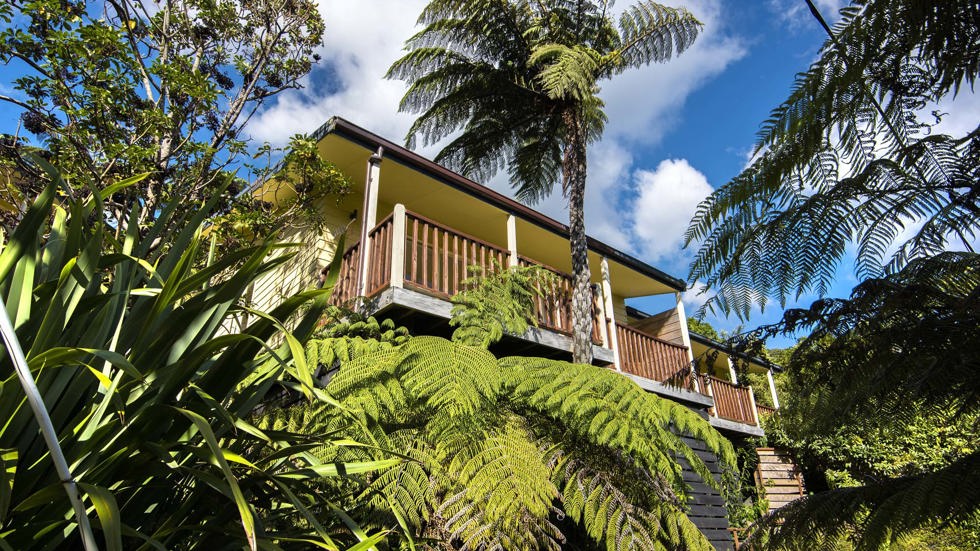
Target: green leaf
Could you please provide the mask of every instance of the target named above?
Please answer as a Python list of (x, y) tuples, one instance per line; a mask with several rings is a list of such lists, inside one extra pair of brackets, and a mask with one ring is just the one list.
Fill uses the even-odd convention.
[(184, 409), (175, 407), (174, 409), (191, 420), (204, 437), (207, 444), (216, 459), (234, 498), (250, 549), (253, 551), (257, 551), (257, 544), (254, 513), (241, 492), (237, 479), (232, 472), (226, 460), (223, 452), (208, 422), (197, 413)]
[(311, 465), (301, 469), (293, 470), (275, 475), (282, 478), (297, 479), (313, 479), (327, 477), (345, 476), (388, 469), (403, 462), (400, 458), (357, 462), (339, 462), (315, 465)]
[(87, 494), (94, 504), (106, 541), (108, 551), (122, 551), (122, 526), (120, 512), (115, 498), (112, 493), (104, 488), (90, 484), (78, 483), (79, 487)]
[(17, 449), (2, 449), (0, 452), (0, 526), (4, 525), (6, 517), (11, 501), (15, 474), (17, 469), (18, 453)]

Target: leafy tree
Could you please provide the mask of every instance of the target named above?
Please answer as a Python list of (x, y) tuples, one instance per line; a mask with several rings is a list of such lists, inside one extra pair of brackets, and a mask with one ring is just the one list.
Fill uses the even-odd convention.
[(720, 340), (721, 337), (715, 328), (707, 322), (694, 318), (689, 317), (687, 320), (687, 324), (690, 331), (714, 340)]
[[(354, 336), (335, 331), (307, 345), (307, 365), (326, 368), (327, 391), (345, 407), (359, 414), (370, 435), (361, 434), (338, 422), (326, 406), (311, 404), (279, 412), (276, 426), (379, 442), (376, 449), (328, 449), (317, 452), (322, 460), (356, 462), (382, 458), (381, 448), (397, 449), (410, 459), (388, 470), (365, 486), (351, 486), (350, 494), (371, 504), (358, 519), (366, 526), (399, 524), (415, 546), (442, 549), (557, 549), (568, 546), (619, 548), (711, 549), (710, 544), (685, 515), (688, 504), (682, 462), (687, 462), (705, 483), (716, 486), (702, 459), (677, 435), (684, 434), (701, 441), (726, 464), (733, 462), (732, 446), (693, 410), (646, 392), (624, 377), (608, 369), (537, 358), (515, 357), (497, 359), (486, 350), (486, 334), (458, 329), (453, 338), (475, 344), (417, 335), (401, 343), (392, 326), (357, 323)], [(476, 327), (475, 318), (498, 318), (495, 310), (476, 308), (457, 318), (461, 328)], [(520, 274), (508, 282), (524, 290), (513, 293), (498, 292), (493, 302), (526, 296), (533, 283), (521, 282)]]
[[(141, 183), (103, 198), (118, 227), (125, 227), (132, 207), (137, 206), (139, 223), (147, 225), (160, 214), (164, 204), (185, 202), (189, 206), (222, 190), (231, 198), (237, 189), (222, 186), (224, 169), (240, 163), (246, 150), (245, 124), (262, 104), (283, 90), (298, 87), (317, 57), (313, 50), (322, 43), (323, 24), (313, 0), (181, 0), (158, 3), (135, 0), (17, 0), (1, 3), (0, 61), (25, 74), (14, 82), (15, 96), (0, 95), (0, 99), (22, 108), (21, 126), (39, 139), (37, 144), (66, 175), (109, 183), (140, 173), (150, 173)], [(13, 156), (18, 171), (33, 171), (33, 165)], [(82, 196), (87, 190), (71, 184), (63, 192)], [(34, 172), (24, 182), (40, 181), (45, 174)]]
[[(787, 311), (780, 323), (760, 330), (759, 334), (809, 334), (798, 343), (789, 363), (790, 372), (805, 373), (805, 392), (794, 395), (797, 420), (806, 433), (833, 439), (842, 425), (873, 426), (879, 435), (895, 435), (919, 426), (972, 428), (978, 412), (977, 298), (980, 294), (980, 257), (971, 249), (980, 221), (978, 178), (980, 174), (980, 126), (960, 136), (938, 134), (918, 116), (925, 106), (975, 83), (979, 66), (976, 40), (980, 8), (975, 2), (861, 1), (842, 11), (842, 17), (811, 69), (799, 76), (789, 99), (774, 112), (761, 133), (759, 158), (740, 175), (713, 194), (699, 208), (688, 232), (688, 241), (703, 240), (690, 275), (718, 289), (709, 306), (747, 316), (751, 305), (809, 292), (825, 293), (849, 244), (856, 244), (856, 271), (863, 280), (846, 299), (820, 299), (809, 308)], [(850, 537), (859, 549), (876, 549), (923, 528), (980, 521), (980, 455), (972, 444), (910, 469), (866, 473), (847, 471), (861, 484), (817, 493), (780, 510), (755, 535), (776, 549)], [(944, 252), (954, 244), (968, 252)], [(908, 239), (901, 232), (915, 228)]]
[(615, 25), (606, 2), (555, 0), (432, 0), (418, 19), (425, 28), (407, 42), (408, 53), (389, 68), (388, 77), (409, 81), (410, 86), (401, 103), (402, 110), (420, 114), (406, 138), (410, 148), (420, 139), (426, 145), (453, 136), (435, 160), (479, 180), (487, 180), (505, 166), (520, 200), (535, 202), (550, 194), (558, 181), (569, 202), (569, 231), (574, 283), (573, 300), (573, 360), (579, 363), (591, 363), (591, 296), (584, 209), (588, 145), (600, 138), (605, 121), (599, 83), (627, 70), (667, 60), (691, 46), (701, 25), (687, 10), (670, 8), (647, 0), (640, 0), (624, 10)]
[[(252, 281), (288, 260), (288, 254), (267, 258), (276, 245), (272, 239), (217, 255), (210, 266), (200, 267), (202, 222), (219, 197), (185, 210), (170, 204), (141, 236), (134, 221), (117, 241), (116, 230), (100, 218), (104, 198), (138, 182), (138, 177), (104, 187), (80, 185), (90, 192), (80, 200), (71, 199), (57, 170), (41, 161), (50, 181), (0, 252), (0, 292), (76, 480), (107, 549), (139, 548), (218, 549), (266, 548), (284, 540), (333, 547), (384, 537), (344, 523), (348, 518), (320, 488), (321, 479), (381, 469), (401, 461), (396, 457), (350, 464), (323, 463), (306, 453), (311, 445), (337, 447), (356, 443), (325, 443), (315, 435), (260, 430), (250, 420), (256, 407), (280, 387), (291, 388), (313, 402), (322, 399), (303, 363), (301, 340), (310, 334), (328, 298), (329, 289), (306, 292), (286, 300), (273, 311), (256, 316), (241, 332), (231, 333), (224, 327), (231, 317), (246, 310), (241, 297)], [(0, 360), (0, 541), (0, 549), (78, 549), (78, 533), (70, 505), (6, 353)], [(163, 248), (152, 245), (161, 232), (179, 227)], [(348, 419), (338, 425), (357, 422), (338, 408), (323, 414)], [(291, 333), (282, 326), (288, 318), (296, 322)], [(130, 218), (140, 216), (134, 205)]]

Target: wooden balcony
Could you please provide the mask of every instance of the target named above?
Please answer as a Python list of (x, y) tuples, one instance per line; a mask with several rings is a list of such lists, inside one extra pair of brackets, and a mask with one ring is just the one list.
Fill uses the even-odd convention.
[[(398, 206), (393, 214), (386, 217), (369, 232), (369, 256), (367, 264), (363, 263), (360, 244), (355, 244), (345, 252), (332, 300), (335, 305), (354, 306), (356, 297), (373, 298), (392, 288), (399, 288), (443, 305), (441, 315), (448, 317), (450, 298), (465, 288), (465, 281), (477, 272), (489, 273), (513, 265), (542, 267), (554, 276), (534, 302), (534, 315), (539, 328), (558, 335), (551, 346), (570, 346), (572, 276), (536, 262), (507, 249), (471, 236)], [(619, 370), (638, 379), (644, 388), (701, 408), (712, 408), (715, 418), (724, 419), (727, 427), (736, 430), (745, 425), (758, 428), (758, 415), (749, 389), (709, 376), (693, 376), (687, 347), (648, 334), (641, 330), (616, 323), (604, 307), (600, 291), (593, 286), (593, 343), (607, 354), (606, 361), (613, 361), (613, 345), (619, 350)]]
[(706, 389), (714, 399), (714, 413), (716, 417), (755, 427), (760, 427), (758, 413), (750, 387), (739, 385), (708, 375), (700, 375), (699, 379), (702, 387)]
[[(405, 287), (446, 301), (465, 288), (464, 281), (472, 276), (474, 271), (488, 273), (511, 265), (511, 254), (509, 250), (468, 235), (409, 211), (405, 211), (401, 222), (396, 212), (381, 221), (369, 234), (370, 252), (363, 289), (359, 285), (359, 272), (363, 269), (359, 243), (351, 247), (345, 253), (332, 301), (336, 305), (350, 305), (357, 296), (371, 298), (390, 286)], [(572, 276), (523, 257), (517, 257), (518, 266), (539, 265), (553, 275), (552, 281), (534, 300), (534, 315), (540, 328), (566, 335), (571, 335), (571, 299), (573, 287)], [(605, 347), (601, 299), (593, 293), (593, 343)], [(404, 248), (394, 245), (404, 239)]]
[(621, 370), (630, 374), (689, 390), (695, 390), (694, 380), (691, 376), (690, 364), (686, 347), (660, 339), (633, 328), (616, 323), (616, 330), (620, 356)]

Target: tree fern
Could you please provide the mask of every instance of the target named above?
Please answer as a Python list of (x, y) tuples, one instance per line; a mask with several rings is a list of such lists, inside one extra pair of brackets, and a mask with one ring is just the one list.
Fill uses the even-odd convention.
[(529, 314), (533, 311), (534, 299), (544, 296), (545, 290), (555, 283), (555, 275), (539, 266), (523, 266), (507, 268), (496, 265), (487, 273), (482, 273), (480, 267), (470, 267), (475, 272), (463, 283), (464, 289), (452, 297), (451, 325), (457, 327), (453, 335), (453, 341), (484, 348), (500, 341), (504, 334), (523, 335), (531, 324), (537, 327), (537, 320)]
[(559, 185), (569, 201), (572, 267), (575, 277), (572, 309), (573, 359), (591, 364), (591, 293), (584, 216), (584, 194), (587, 167), (586, 148), (601, 136), (606, 120), (603, 101), (599, 98), (600, 82), (633, 68), (668, 60), (691, 46), (702, 25), (685, 9), (671, 8), (646, 0), (639, 0), (621, 15), (618, 27), (609, 15), (607, 2), (554, 0), (430, 0), (418, 20), (423, 29), (405, 43), (408, 53), (392, 65), (386, 77), (409, 82), (399, 109), (419, 115), (406, 136), (407, 145), (432, 144), (450, 138), (434, 160), (473, 178), (486, 181), (505, 167), (519, 199), (534, 202), (544, 199)]
[[(708, 484), (716, 484), (701, 460), (676, 434), (687, 434), (703, 441), (726, 462), (732, 459), (731, 445), (694, 412), (643, 391), (628, 379), (602, 368), (533, 358), (495, 359), (487, 350), (433, 337), (413, 337), (397, 347), (376, 342), (374, 350), (342, 360), (340, 369), (329, 381), (325, 390), (363, 423), (355, 426), (315, 412), (293, 413), (292, 428), (303, 424), (307, 432), (374, 442), (375, 448), (342, 448), (335, 459), (349, 462), (379, 457), (378, 449), (405, 449), (412, 464), (398, 465), (372, 479), (360, 492), (371, 499), (379, 527), (390, 510), (396, 511), (406, 531), (443, 539), (446, 544), (471, 549), (558, 549), (566, 539), (558, 519), (568, 513), (603, 545), (612, 548), (654, 548), (658, 545), (704, 547), (705, 541), (685, 516), (687, 487), (676, 459), (684, 456)], [(320, 358), (338, 358), (320, 351), (331, 338), (309, 344)], [(592, 462), (579, 448), (599, 452)], [(352, 350), (351, 345), (332, 343), (332, 349)], [(374, 526), (370, 520), (359, 519), (365, 526)]]
[[(780, 301), (809, 292), (825, 294), (850, 243), (857, 245), (856, 272), (861, 279), (896, 272), (912, 259), (938, 254), (953, 244), (970, 248), (980, 226), (977, 189), (980, 134), (976, 128), (962, 136), (936, 135), (917, 115), (926, 105), (975, 82), (980, 52), (971, 37), (976, 34), (980, 11), (975, 1), (951, 1), (937, 4), (923, 0), (907, 0), (902, 2), (862, 1), (843, 12), (843, 18), (811, 68), (799, 76), (789, 98), (764, 123), (757, 148), (762, 153), (752, 165), (701, 203), (686, 235), (687, 244), (700, 244), (689, 276), (719, 290), (707, 306), (748, 316), (749, 306), (774, 297)], [(910, 239), (902, 237), (909, 226), (918, 227)]]

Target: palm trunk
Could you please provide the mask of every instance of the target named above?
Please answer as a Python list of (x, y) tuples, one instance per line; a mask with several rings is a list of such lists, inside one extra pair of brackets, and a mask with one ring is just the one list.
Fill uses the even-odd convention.
[(567, 132), (565, 153), (563, 160), (563, 169), (564, 189), (569, 199), (569, 237), (573, 275), (572, 316), (573, 362), (578, 363), (591, 364), (593, 359), (591, 338), (592, 312), (591, 276), (588, 258), (588, 247), (585, 229), (584, 210), (585, 189), (587, 168), (585, 136), (580, 115), (577, 111), (571, 110), (565, 116)]

